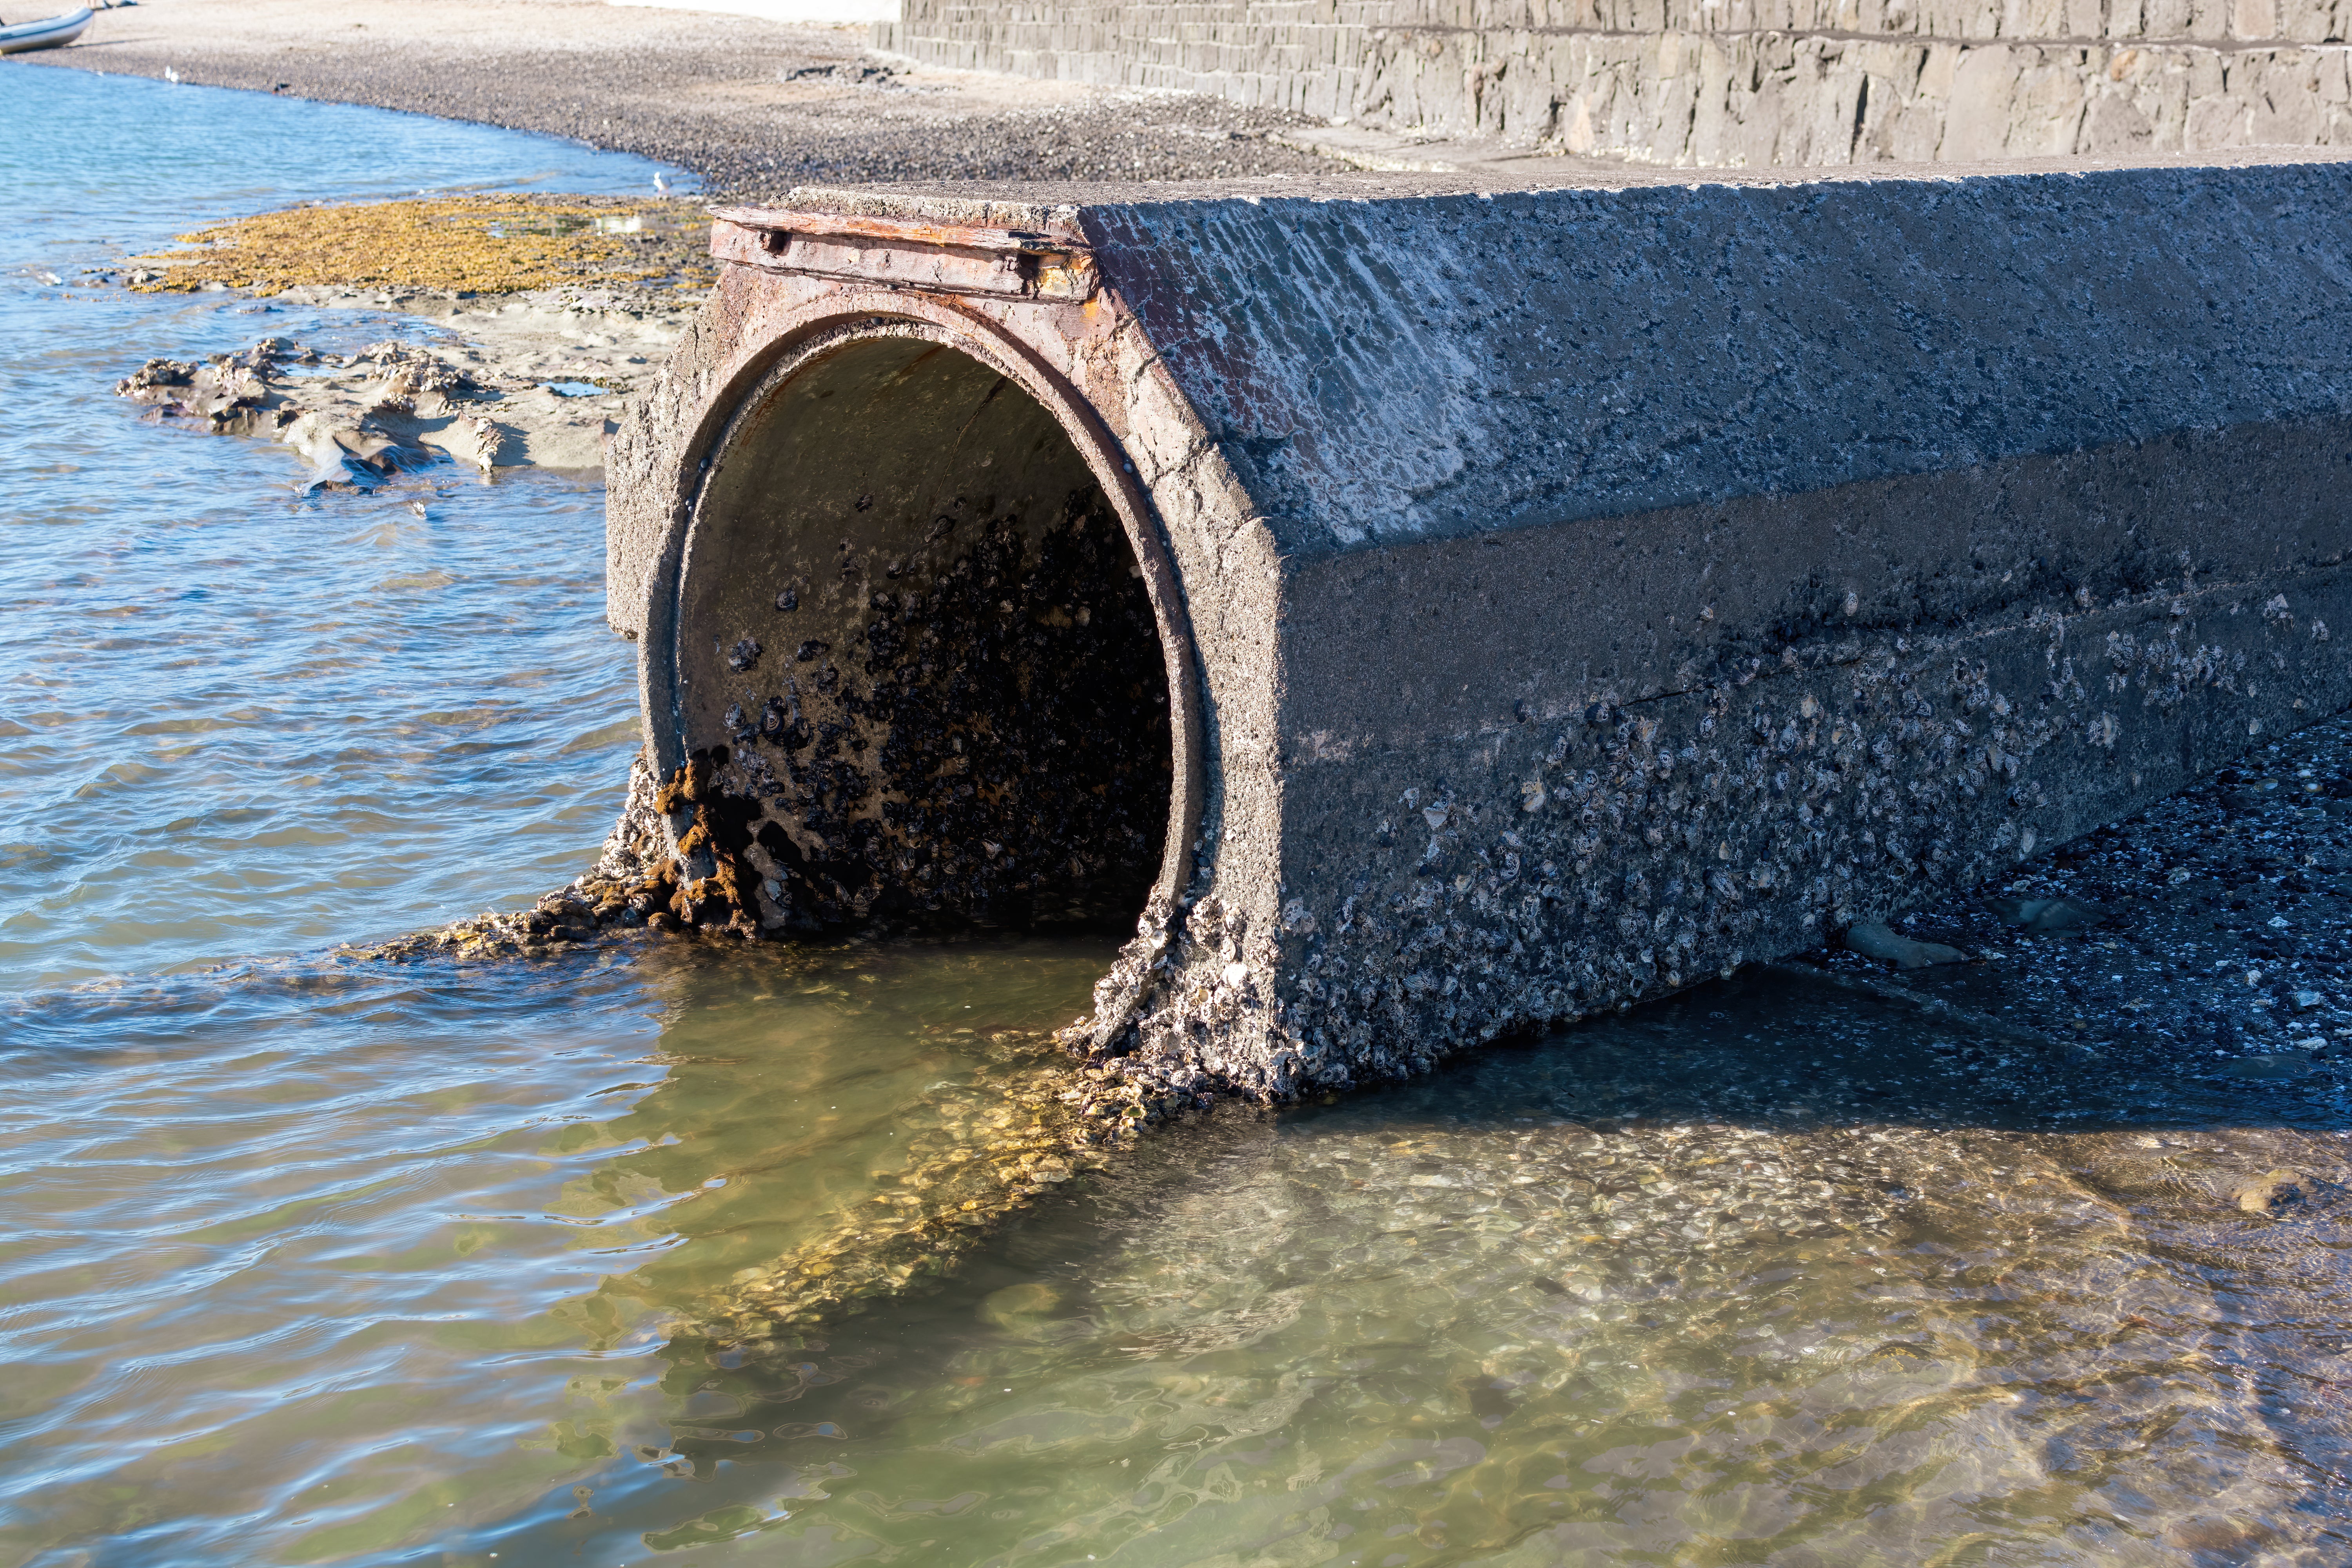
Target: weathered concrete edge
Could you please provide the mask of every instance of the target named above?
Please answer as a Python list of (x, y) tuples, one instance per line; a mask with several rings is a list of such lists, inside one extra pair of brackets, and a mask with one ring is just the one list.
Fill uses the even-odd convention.
[[(865, 336), (913, 334), (956, 346), (1006, 375), (1055, 416), (1119, 513), (1159, 622), (1175, 754), (1163, 865), (1150, 907), (1165, 916), (1195, 872), (1194, 840), (1219, 811), (1219, 711), (1213, 698), (1228, 638), (1203, 639), (1195, 623), (1199, 606), (1188, 585), (1206, 575), (1185, 533), (1167, 527), (1153, 493), (1157, 468), (1147, 461), (1126, 401), (1105, 393), (1113, 384), (1141, 383), (1139, 401), (1161, 403), (1149, 426), (1164, 431), (1183, 425), (1182, 405), (1125, 317), (1073, 302), (1059, 310), (1070, 334), (1013, 330), (1018, 313), (910, 291), (881, 291), (850, 279), (804, 279), (780, 269), (737, 266), (725, 269), (717, 295), (645, 397), (633, 402), (608, 446), (607, 617), (617, 632), (638, 642), (640, 699), (648, 759), (665, 776), (685, 759), (665, 719), (675, 708), (671, 660), (679, 577), (692, 538), (697, 500), (713, 456), (724, 450), (730, 425), (810, 355)], [(1205, 490), (1239, 494), (1229, 475), (1214, 470), (1213, 447), (1195, 426), (1179, 437), (1191, 460), (1203, 464)]]
[[(1498, 987), (1517, 978), (1495, 953), (1519, 959), (1544, 947), (1507, 932), (1497, 912), (1531, 863), (1519, 828), (1501, 828), (1485, 844), (1459, 837), (1484, 816), (1491, 827), (1525, 805), (1528, 777), (1502, 780), (1461, 737), (1398, 747), (1379, 784), (1403, 784), (1388, 815), (1440, 813), (1428, 836), (1448, 869), (1467, 910), (1446, 910), (1444, 896), (1418, 904), (1418, 889), (1383, 915), (1360, 923), (1330, 889), (1294, 889), (1284, 875), (1328, 852), (1293, 830), (1317, 815), (1315, 771), (1283, 751), (1303, 731), (1262, 709), (1298, 688), (1297, 666), (1276, 671), (1282, 649), (1270, 646), (1226, 668), (1238, 681), (1211, 697), (1239, 696), (1254, 745), (1215, 747), (1223, 798), (1240, 774), (1250, 812), (1206, 815), (1200, 871), (1172, 921), (1151, 925), (1098, 993), (1097, 1016), (1084, 1042), (1166, 1082), (1214, 1083), (1275, 1095), (1421, 1067), (1440, 1053), (1507, 1028), (1619, 1004), (1697, 978), (1716, 956), (1733, 962), (1814, 944), (1829, 923), (1889, 910), (2001, 869), (2042, 846), (2146, 804), (2241, 750), (2254, 732), (2274, 734), (2347, 705), (2335, 658), (2311, 655), (2325, 639), (2325, 619), (2347, 615), (2340, 574), (2320, 571), (2326, 552), (2226, 574), (2223, 588), (2155, 595), (2144, 583), (2113, 605), (2106, 583), (2073, 584), (2094, 604), (2066, 603), (2049, 582), (1982, 626), (1953, 635), (1890, 633), (1819, 665), (1788, 646), (1768, 668), (1729, 672), (1698, 689), (1605, 690), (1585, 708), (1612, 731), (1593, 772), (1612, 798), (1599, 808), (1623, 826), (1630, 790), (1643, 811), (1675, 809), (1663, 776), (1708, 760), (1752, 778), (1779, 744), (1806, 752), (1825, 746), (1831, 773), (1854, 764), (1851, 749), (1892, 693), (1941, 680), (1932, 712), (1903, 743), (1942, 748), (1946, 766), (1934, 781), (1948, 798), (1975, 803), (1998, 794), (2012, 807), (2046, 799), (2060, 742), (2097, 732), (2099, 752), (2148, 762), (2127, 772), (2128, 790), (2093, 792), (2094, 814), (2051, 814), (2030, 833), (1998, 804), (1951, 815), (1955, 834), (1982, 829), (1981, 847), (1890, 861), (1875, 884), (1831, 871), (1784, 921), (1748, 921), (1749, 942), (1727, 942), (1737, 928), (1701, 931), (1699, 911), (1580, 891), (1574, 915), (1602, 919), (1588, 977), (1500, 1000)], [(1169, 531), (1180, 561), (1210, 532), (1223, 535), (1204, 574), (1185, 574), (1192, 605), (1236, 612), (1263, 640), (1307, 595), (1279, 555), (1244, 545), (1255, 526), (1246, 493), (1225, 469), (1212, 505), (1195, 497)], [(1981, 764), (1965, 756), (1969, 712), (2015, 713), (2051, 676), (2072, 624), (2075, 642), (2095, 625), (2136, 651), (2108, 679), (2141, 685), (2140, 714), (2099, 712), (1996, 735)], [(1141, 462), (1157, 495), (1171, 474), (1200, 479), (1220, 467), (1203, 429), (1181, 406), (1169, 416), (1186, 438), (1166, 444), (1167, 430), (1129, 429), (1129, 442), (1186, 447), (1170, 462)], [(1393, 972), (1370, 989), (1333, 985), (1334, 964), (1351, 958), (1313, 940), (1322, 931), (1358, 934), (1356, 948)], [(2265, 495), (2258, 488), (2246, 493), (2248, 510), (2286, 509), (2342, 536), (2340, 511), (2283, 490)], [(1706, 756), (1705, 746), (1745, 693), (1754, 698), (1744, 721), (1760, 742)], [(1826, 786), (1784, 803), (1787, 815), (1837, 807), (1839, 790)], [(2199, 616), (2216, 619), (2219, 632), (2182, 653), (2174, 632), (2192, 630)], [(2247, 665), (2267, 656), (2284, 682), (2241, 682)], [(1801, 499), (1832, 512), (1845, 502), (1834, 489)], [(1367, 1028), (1411, 1044), (1391, 1051), (1360, 1037)], [(1470, 979), (1450, 991), (1430, 973), (1451, 967)], [(1250, 578), (1280, 584), (1271, 602), (1248, 590)], [(2149, 717), (2151, 689), (2181, 693)], [(1332, 1019), (1351, 1008), (1363, 1016), (1335, 1034)], [(1795, 831), (1766, 812), (1763, 833)], [(1444, 845), (1442, 826), (1458, 824), (1456, 842)], [(1447, 916), (1403, 929), (1433, 909)], [(1468, 774), (1466, 788), (1447, 783), (1446, 774)], [(1639, 908), (1643, 932), (1625, 927)]]

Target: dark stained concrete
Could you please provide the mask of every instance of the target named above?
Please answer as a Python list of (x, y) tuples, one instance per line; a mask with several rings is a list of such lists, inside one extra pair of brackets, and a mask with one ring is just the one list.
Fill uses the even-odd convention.
[[(2329, 629), (2351, 617), (2352, 165), (2243, 157), (2223, 163), (1827, 178), (1412, 180), (1152, 190), (815, 192), (720, 224), (720, 299), (612, 448), (614, 624), (644, 640), (649, 748), (665, 771), (728, 739), (680, 682), (742, 632), (712, 617), (698, 576), (699, 542), (737, 527), (730, 466), (790, 439), (779, 401), (862, 345), (913, 340), (965, 354), (1056, 423), (1132, 552), (1168, 671), (1171, 812), (1162, 879), (1080, 1042), (1156, 1079), (1279, 1095), (1392, 1076), (1499, 1033), (1633, 1004), (1970, 888), (2352, 701), (2352, 676)], [(1027, 668), (1024, 690), (1088, 677), (1047, 657)], [(910, 426), (907, 462), (970, 463)], [(782, 521), (785, 550), (814, 550), (814, 525)]]

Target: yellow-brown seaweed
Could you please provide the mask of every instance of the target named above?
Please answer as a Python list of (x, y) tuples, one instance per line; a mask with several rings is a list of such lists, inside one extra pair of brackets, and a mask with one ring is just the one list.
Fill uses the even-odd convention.
[(132, 288), (143, 291), (193, 291), (215, 285), (268, 296), (297, 287), (379, 287), (491, 295), (585, 283), (670, 283), (682, 289), (707, 287), (714, 278), (708, 254), (708, 219), (691, 200), (499, 195), (424, 198), (365, 204), (307, 205), (248, 216), (177, 237), (196, 249), (135, 258)]

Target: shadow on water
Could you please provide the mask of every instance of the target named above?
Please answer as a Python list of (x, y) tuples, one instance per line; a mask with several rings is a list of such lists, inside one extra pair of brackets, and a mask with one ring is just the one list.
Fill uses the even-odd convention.
[[(2261, 1082), (1973, 1031), (1889, 1002), (1769, 973), (1610, 1019), (1486, 1050), (1417, 1083), (1282, 1113), (1230, 1109), (1154, 1139), (1111, 1171), (1039, 1202), (943, 1286), (814, 1330), (738, 1345), (676, 1336), (661, 1348), (669, 1440), (619, 1454), (568, 1520), (514, 1524), (549, 1553), (693, 1550), (693, 1562), (1642, 1563), (2343, 1563), (2351, 1554), (2343, 1189), (2346, 1102), (2328, 1077)], [(902, 1059), (840, 1040), (790, 1062), (728, 1051), (730, 1002), (676, 1007), (665, 1081), (631, 1113), (654, 1145), (607, 1168), (656, 1175), (667, 1130), (708, 1125), (707, 1104), (759, 1105), (743, 1074), (807, 1074), (776, 1105), (835, 1106), (761, 1170), (730, 1171), (727, 1200), (677, 1211), (678, 1258), (613, 1285), (674, 1311), (789, 1228), (877, 1198), (903, 1169), (891, 1150), (952, 1053)]]

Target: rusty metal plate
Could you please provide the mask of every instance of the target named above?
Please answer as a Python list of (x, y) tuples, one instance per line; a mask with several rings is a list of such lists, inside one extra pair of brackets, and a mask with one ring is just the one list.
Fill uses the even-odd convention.
[(1074, 303), (1092, 297), (1098, 282), (1092, 256), (1083, 245), (1055, 234), (772, 209), (717, 209), (713, 215), (711, 253), (721, 263), (935, 291)]

